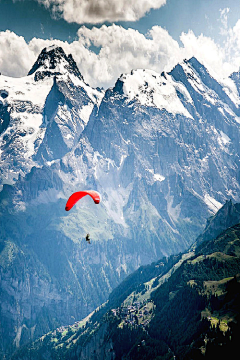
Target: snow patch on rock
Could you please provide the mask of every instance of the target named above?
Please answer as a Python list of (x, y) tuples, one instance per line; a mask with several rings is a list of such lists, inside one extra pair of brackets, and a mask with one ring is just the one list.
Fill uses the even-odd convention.
[(216, 213), (222, 206), (223, 205), (208, 194), (205, 194), (204, 197), (204, 201), (210, 210), (214, 213)]

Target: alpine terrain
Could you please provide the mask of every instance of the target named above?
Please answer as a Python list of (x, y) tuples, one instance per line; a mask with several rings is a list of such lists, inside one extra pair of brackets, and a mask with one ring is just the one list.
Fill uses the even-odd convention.
[[(130, 273), (142, 266), (185, 250), (191, 245), (204, 228), (207, 218), (217, 212), (227, 200), (239, 201), (240, 173), (240, 94), (239, 73), (235, 73), (222, 83), (218, 82), (195, 57), (176, 65), (170, 73), (158, 73), (145, 69), (138, 69), (120, 76), (114, 87), (106, 90), (93, 88), (85, 82), (71, 55), (66, 55), (61, 47), (52, 46), (43, 50), (25, 78), (10, 78), (0, 74), (0, 171), (1, 175), (0, 210), (0, 352), (6, 357), (22, 345), (60, 326), (72, 324), (84, 318), (98, 306), (106, 301), (111, 291)], [(74, 191), (98, 190), (102, 198), (97, 206), (88, 195), (68, 212), (65, 211), (66, 200)], [(86, 233), (90, 233), (91, 245), (85, 241)]]
[[(62, 326), (43, 336), (33, 343), (22, 348), (13, 355), (12, 360), (43, 359), (47, 360), (66, 359), (71, 360), (96, 359), (101, 360), (132, 359), (149, 359), (153, 360), (182, 359), (205, 360), (212, 359), (235, 358), (239, 346), (240, 316), (239, 302), (240, 298), (240, 223), (230, 226), (236, 222), (236, 216), (240, 209), (240, 204), (233, 204), (229, 200), (209, 221), (195, 249), (191, 248), (185, 253), (164, 258), (147, 266), (142, 266), (123, 281), (110, 295), (108, 301), (82, 321), (75, 322), (72, 326)], [(228, 223), (230, 227), (221, 232), (224, 223)]]

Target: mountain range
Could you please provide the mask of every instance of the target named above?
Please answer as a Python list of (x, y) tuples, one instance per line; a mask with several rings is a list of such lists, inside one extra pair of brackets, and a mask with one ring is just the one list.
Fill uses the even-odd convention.
[(240, 223), (221, 231), (218, 225), (223, 226), (222, 219), (230, 223), (235, 222), (232, 211), (239, 209), (240, 205), (227, 202), (211, 220), (211, 228), (214, 228), (215, 236), (211, 237), (208, 224), (202, 234), (202, 241), (198, 240), (198, 244), (194, 250), (190, 248), (187, 252), (165, 258), (146, 266), (141, 267), (129, 276), (111, 293), (107, 302), (97, 309), (84, 320), (76, 322), (71, 326), (60, 327), (46, 334), (33, 343), (21, 349), (14, 354), (11, 360), (43, 359), (47, 360), (66, 359), (80, 360), (87, 359), (126, 359), (130, 360), (139, 359), (163, 360), (176, 358), (181, 359), (190, 359), (235, 358), (238, 346), (238, 341), (240, 326), (240, 310), (239, 306), (240, 294)]
[[(85, 82), (71, 55), (66, 55), (61, 47), (52, 46), (43, 50), (25, 78), (10, 78), (0, 74), (0, 177), (1, 181), (0, 204), (0, 256), (1, 298), (0, 317), (1, 321), (0, 348), (3, 354), (10, 353), (20, 346), (59, 326), (71, 324), (83, 318), (105, 301), (112, 290), (129, 274), (141, 266), (186, 250), (196, 239), (202, 231), (210, 215), (214, 215), (228, 200), (239, 201), (240, 101), (239, 73), (235, 73), (223, 82), (217, 81), (195, 57), (176, 65), (171, 72), (161, 74), (145, 69), (138, 69), (119, 77), (114, 87), (106, 90), (93, 88)], [(66, 201), (73, 191), (95, 189), (102, 194), (102, 202), (96, 206), (90, 198), (85, 198), (68, 213), (64, 210)], [(90, 232), (91, 246), (85, 242), (85, 234)], [(233, 205), (237, 223), (239, 210)]]

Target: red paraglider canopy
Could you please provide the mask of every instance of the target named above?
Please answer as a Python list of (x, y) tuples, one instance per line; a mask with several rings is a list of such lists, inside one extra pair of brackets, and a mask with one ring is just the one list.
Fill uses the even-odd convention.
[(98, 192), (91, 190), (87, 191), (81, 191), (73, 193), (69, 198), (66, 204), (65, 209), (67, 211), (69, 211), (76, 203), (78, 201), (83, 197), (87, 195), (90, 195), (94, 201), (96, 203), (94, 204), (99, 204), (100, 200), (100, 195)]

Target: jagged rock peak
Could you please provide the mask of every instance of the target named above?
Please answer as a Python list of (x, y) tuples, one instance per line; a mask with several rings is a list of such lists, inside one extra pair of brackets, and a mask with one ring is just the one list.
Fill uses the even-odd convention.
[(205, 69), (203, 70), (206, 71), (208, 70), (194, 57), (189, 58), (191, 59), (185, 59), (181, 62), (175, 65), (171, 71), (166, 74), (173, 76), (180, 72), (185, 72), (186, 74), (192, 73), (191, 69), (193, 69), (198, 72), (199, 71), (201, 71), (201, 69)]
[(62, 48), (56, 45), (52, 45), (42, 50), (33, 66), (29, 72), (28, 75), (35, 73), (35, 78), (34, 76), (35, 81), (41, 80), (46, 77), (64, 74), (68, 72), (73, 74), (83, 80), (83, 78), (71, 54), (67, 56)]

